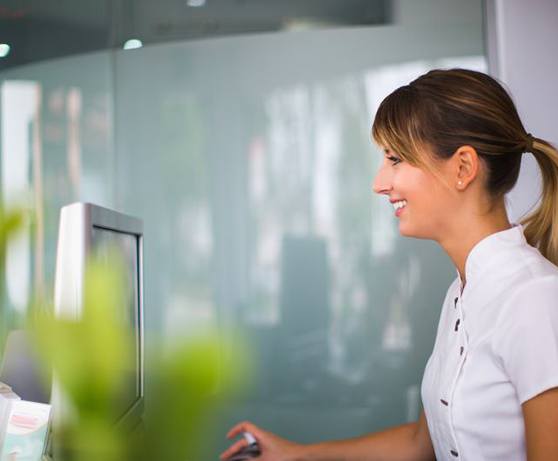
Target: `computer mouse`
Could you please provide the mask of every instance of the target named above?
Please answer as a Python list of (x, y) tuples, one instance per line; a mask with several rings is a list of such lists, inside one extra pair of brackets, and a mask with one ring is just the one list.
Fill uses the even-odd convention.
[(242, 435), (245, 439), (247, 441), (248, 445), (227, 459), (227, 461), (240, 461), (247, 460), (253, 458), (258, 457), (261, 453), (259, 446), (255, 437), (249, 432), (244, 432)]

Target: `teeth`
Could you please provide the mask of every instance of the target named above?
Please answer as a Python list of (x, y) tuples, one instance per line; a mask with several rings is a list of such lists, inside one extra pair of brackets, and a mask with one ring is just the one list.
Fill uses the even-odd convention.
[(405, 200), (400, 200), (402, 201), (394, 202), (393, 205), (396, 211), (397, 210), (404, 207), (407, 203), (407, 201)]

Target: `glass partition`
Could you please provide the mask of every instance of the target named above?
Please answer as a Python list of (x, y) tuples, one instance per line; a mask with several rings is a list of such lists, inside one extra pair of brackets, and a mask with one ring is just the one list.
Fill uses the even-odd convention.
[[(457, 66), (485, 70), (482, 1), (391, 1), (389, 21), (381, 25), (300, 29), (264, 34), (254, 33), (157, 44), (134, 50), (106, 51), (39, 63), (0, 72), (1, 97), (3, 201), (24, 188), (32, 189), (43, 224), (13, 245), (11, 264), (26, 266), (20, 272), (24, 287), (8, 280), (11, 309), (23, 308), (22, 294), (32, 285), (48, 291), (52, 278), (59, 206), (77, 199), (96, 202), (142, 218), (145, 224), (145, 316), (147, 347), (158, 337), (169, 343), (206, 328), (237, 332), (249, 343), (254, 359), (255, 379), (243, 397), (234, 402), (219, 416), (220, 433), (209, 455), (215, 457), (224, 446), (224, 429), (238, 420), (250, 419), (288, 438), (303, 442), (352, 436), (417, 419), (421, 407), (419, 389), (423, 368), (431, 351), (441, 303), (455, 272), (447, 257), (431, 242), (400, 238), (391, 204), (371, 192), (371, 184), (382, 154), (370, 140), (370, 126), (379, 103), (392, 90), (432, 68)], [(223, 360), (235, 360), (224, 349)]]

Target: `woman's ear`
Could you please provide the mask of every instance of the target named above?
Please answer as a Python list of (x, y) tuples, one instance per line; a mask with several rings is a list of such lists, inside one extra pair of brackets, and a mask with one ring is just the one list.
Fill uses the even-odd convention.
[(453, 167), (455, 174), (455, 187), (459, 190), (465, 190), (475, 179), (479, 175), (480, 159), (475, 149), (467, 144), (458, 148), (453, 155), (452, 159)]

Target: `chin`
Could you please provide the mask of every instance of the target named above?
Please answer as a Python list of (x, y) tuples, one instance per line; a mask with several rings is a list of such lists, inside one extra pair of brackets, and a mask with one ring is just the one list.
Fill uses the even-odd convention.
[(402, 230), (400, 227), (400, 235), (404, 237), (411, 238), (418, 238), (415, 234), (407, 230)]
[(399, 226), (399, 231), (401, 236), (411, 238), (433, 240), (433, 235), (430, 233), (423, 230), (422, 231), (400, 221)]
[(412, 231), (413, 230), (409, 228), (409, 226), (400, 221), (399, 224), (399, 232), (401, 236), (408, 237), (413, 237), (414, 235)]

